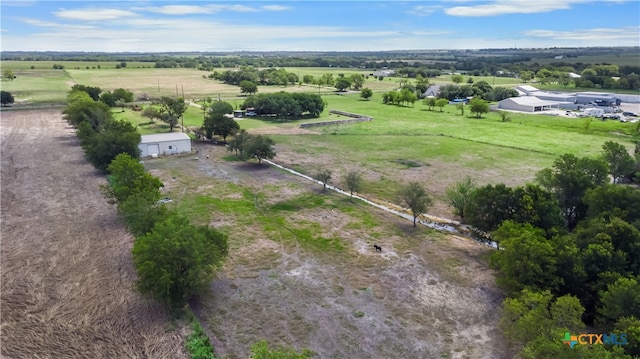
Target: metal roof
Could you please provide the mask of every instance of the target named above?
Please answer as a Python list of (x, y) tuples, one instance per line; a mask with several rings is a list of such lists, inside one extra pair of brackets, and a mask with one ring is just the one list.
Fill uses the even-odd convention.
[(189, 136), (184, 133), (178, 132), (174, 132), (170, 133), (159, 134), (147, 135), (142, 135), (140, 144), (151, 143), (164, 142), (180, 140), (190, 140)]
[(502, 101), (508, 101), (513, 102), (520, 105), (535, 106), (556, 105), (559, 103), (556, 101), (552, 101), (542, 100), (534, 96), (525, 96), (521, 97), (514, 97), (508, 98)]

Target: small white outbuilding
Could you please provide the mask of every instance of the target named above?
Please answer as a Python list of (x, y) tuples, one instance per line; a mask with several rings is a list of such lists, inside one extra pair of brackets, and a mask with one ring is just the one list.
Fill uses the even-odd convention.
[(141, 152), (141, 157), (148, 157), (154, 155), (165, 155), (183, 153), (192, 151), (191, 146), (191, 139), (184, 133), (168, 133), (164, 134), (142, 135), (140, 144), (138, 146)]

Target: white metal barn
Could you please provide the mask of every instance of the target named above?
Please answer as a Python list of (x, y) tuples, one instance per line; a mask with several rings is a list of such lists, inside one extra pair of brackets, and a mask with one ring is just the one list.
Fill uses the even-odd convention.
[(188, 135), (184, 133), (168, 133), (164, 134), (142, 135), (140, 144), (138, 146), (141, 152), (141, 157), (148, 157), (154, 154), (159, 155), (165, 155), (182, 153), (187, 152), (191, 152), (191, 141)]
[(536, 112), (541, 111), (548, 110), (552, 108), (559, 108), (559, 102), (555, 101), (550, 101), (538, 99), (537, 97), (531, 96), (525, 96), (523, 97), (514, 97), (503, 100), (498, 103), (498, 108), (502, 109), (519, 111), (526, 112)]

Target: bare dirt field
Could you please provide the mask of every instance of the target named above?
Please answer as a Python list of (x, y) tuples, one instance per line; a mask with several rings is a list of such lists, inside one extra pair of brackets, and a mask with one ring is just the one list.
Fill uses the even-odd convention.
[(168, 317), (161, 307), (140, 297), (133, 288), (136, 277), (130, 253), (133, 240), (116, 216), (115, 208), (107, 204), (97, 188), (106, 181), (85, 160), (73, 131), (62, 119), (59, 111), (3, 111), (1, 115), (1, 217), (2, 221), (1, 238), (1, 357), (6, 358), (185, 358), (182, 334), (168, 323)]
[[(233, 358), (247, 358), (250, 345), (262, 339), (299, 348), (308, 347), (322, 358), (505, 358), (511, 356), (497, 327), (502, 296), (495, 286), (493, 272), (487, 268), (488, 247), (465, 238), (444, 234), (425, 228), (412, 228), (410, 222), (363, 204), (349, 204), (348, 199), (334, 193), (320, 194), (320, 186), (265, 165), (228, 161), (222, 158), (229, 155), (224, 147), (196, 143), (193, 148), (201, 152), (197, 162), (193, 156), (145, 160), (145, 166), (165, 183), (165, 193), (175, 201), (170, 205), (193, 210), (193, 218), (221, 228), (229, 234), (230, 254), (225, 266), (211, 287), (212, 292), (196, 303), (197, 312), (214, 335), (217, 353)], [(294, 200), (305, 194), (313, 197), (322, 196), (324, 205), (276, 214), (269, 206)], [(309, 232), (316, 238), (333, 238), (343, 246), (341, 250), (320, 250), (299, 238)], [(193, 193), (210, 198), (225, 199), (205, 207), (206, 200), (189, 198)], [(242, 190), (258, 194), (255, 205), (252, 198), (242, 205)], [(241, 215), (228, 211), (231, 206), (244, 209)], [(373, 242), (383, 246), (383, 253), (373, 251)]]

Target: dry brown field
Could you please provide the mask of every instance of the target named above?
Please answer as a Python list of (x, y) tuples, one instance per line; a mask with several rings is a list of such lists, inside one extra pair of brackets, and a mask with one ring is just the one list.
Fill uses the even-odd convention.
[(165, 311), (158, 305), (140, 297), (134, 287), (136, 276), (130, 253), (133, 240), (117, 217), (115, 208), (106, 203), (97, 188), (106, 181), (84, 158), (73, 131), (62, 119), (59, 111), (2, 111), (1, 115), (1, 268), (1, 357), (6, 358), (185, 358), (182, 331), (172, 326)]

